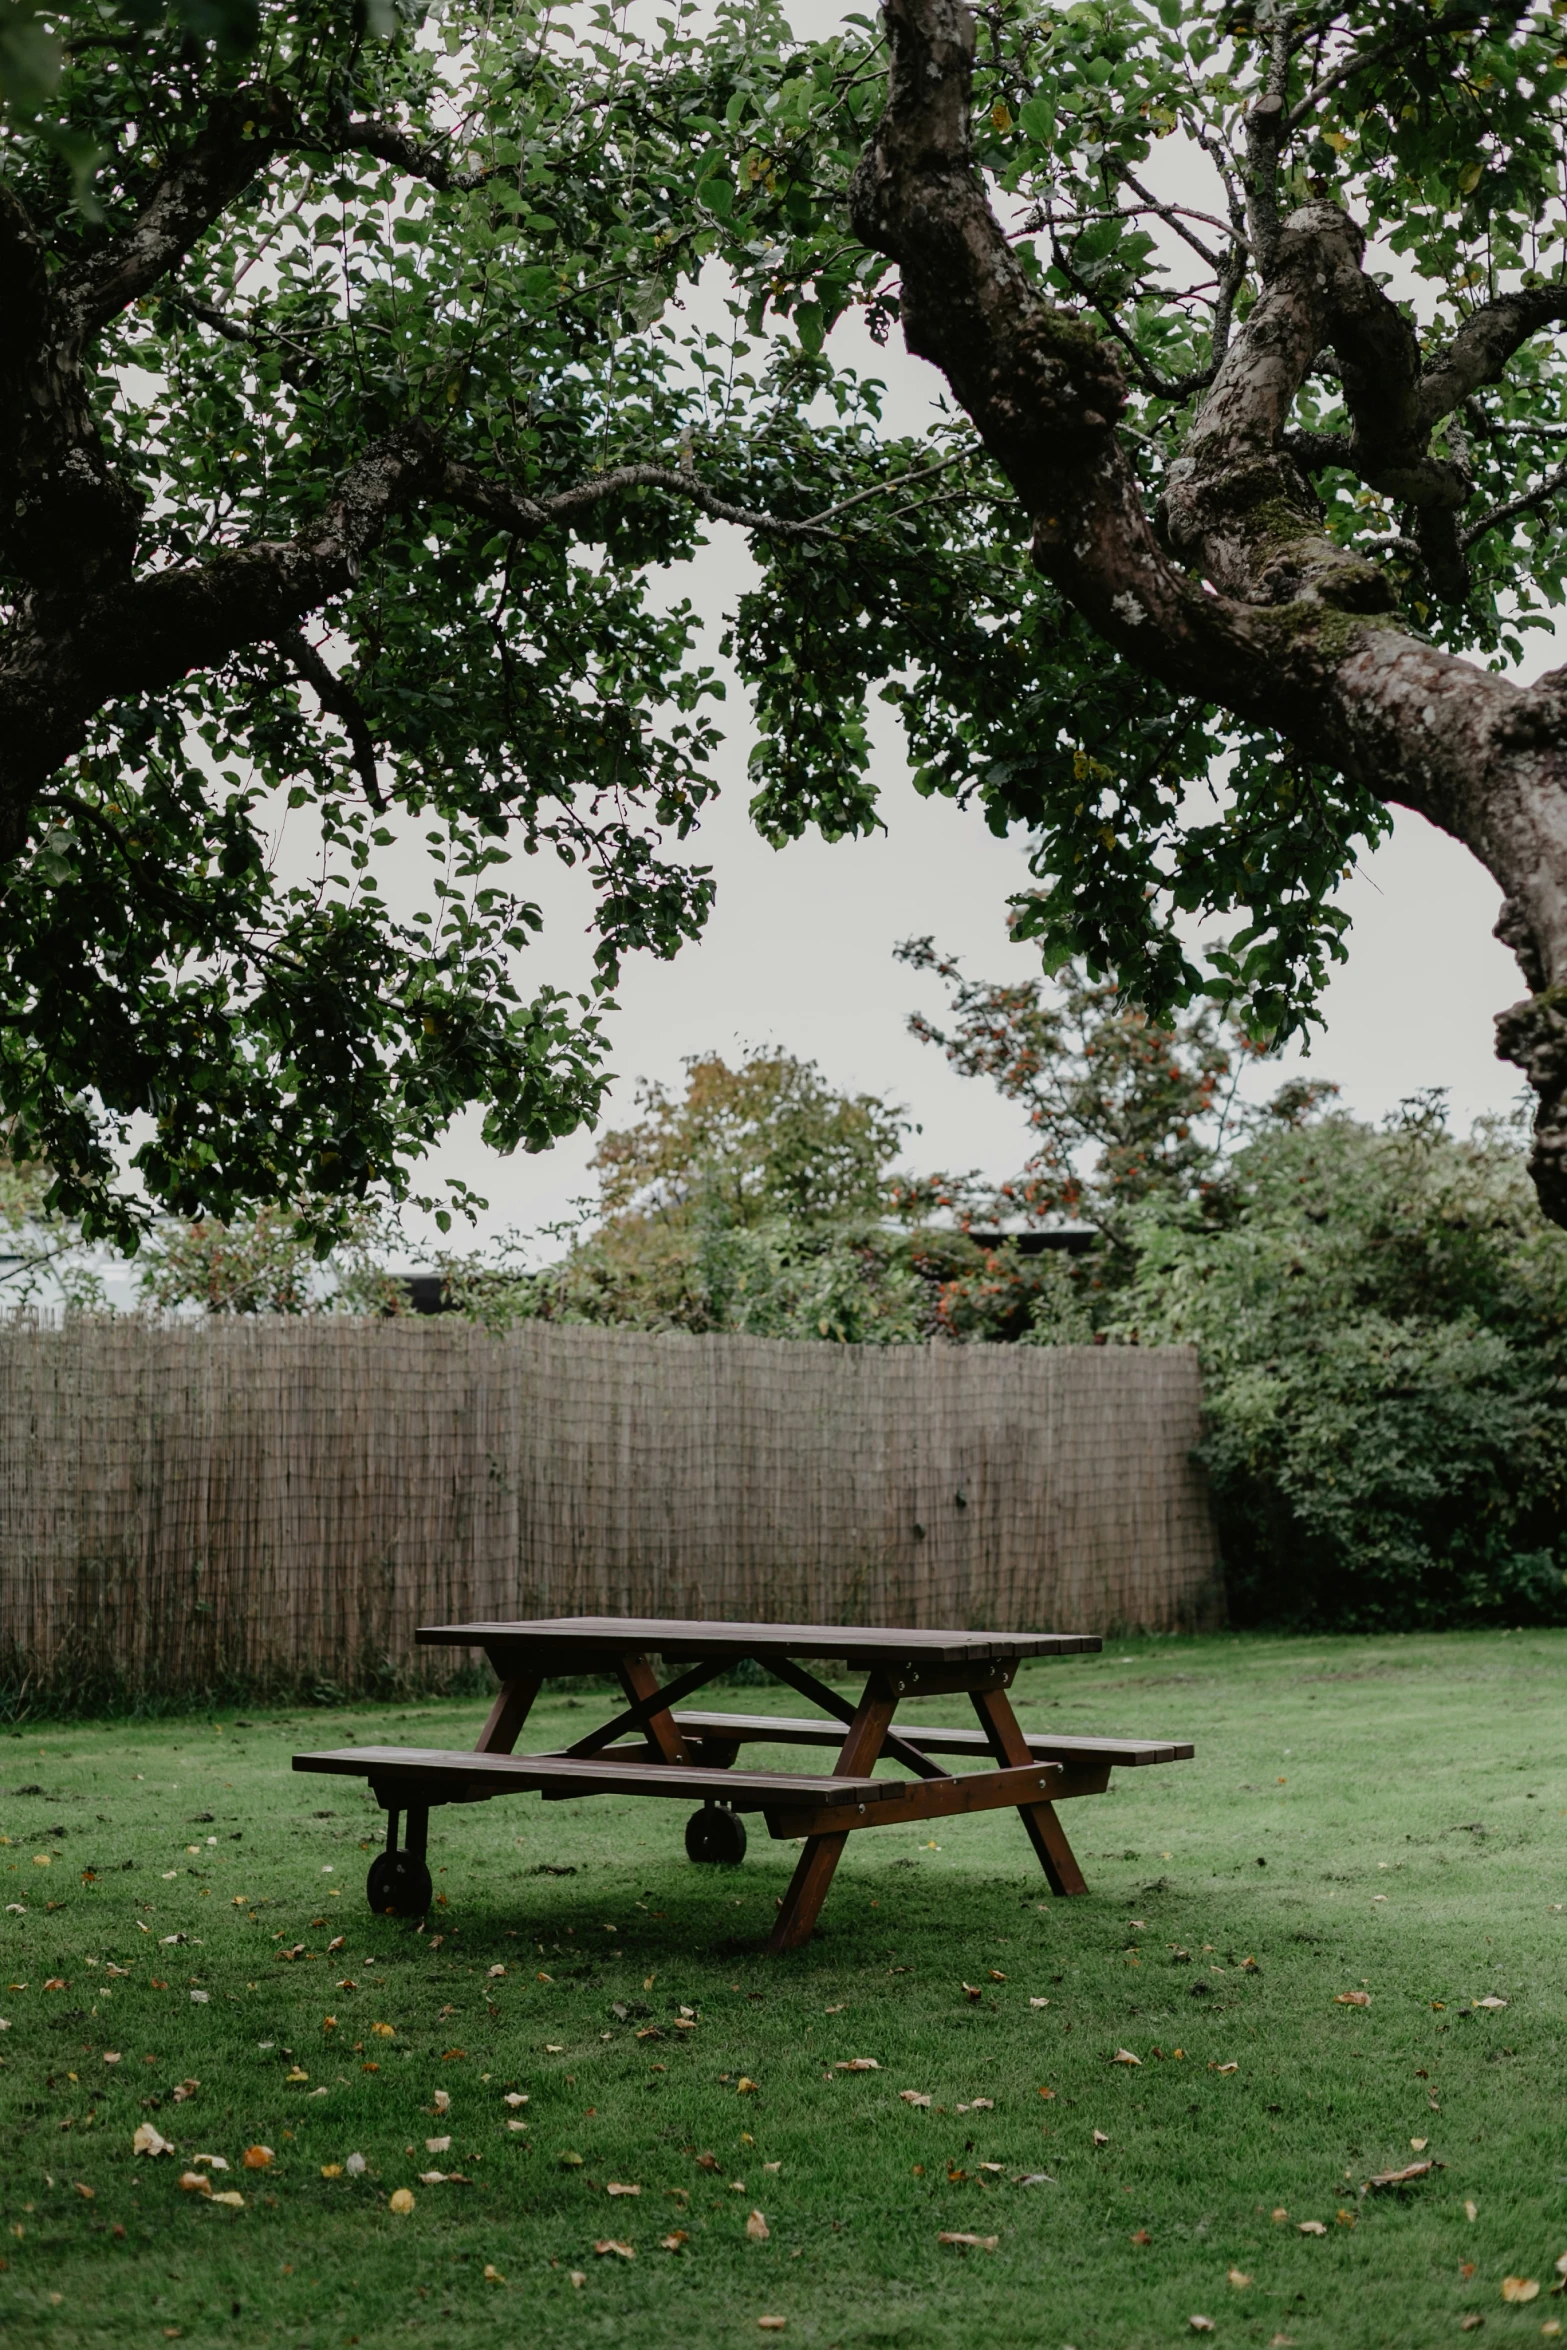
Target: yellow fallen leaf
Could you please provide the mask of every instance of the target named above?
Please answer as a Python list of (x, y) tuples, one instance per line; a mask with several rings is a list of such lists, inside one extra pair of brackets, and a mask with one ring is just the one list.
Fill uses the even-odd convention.
[(1501, 2296), (1504, 2302), (1519, 2304), (1531, 2302), (1539, 2295), (1540, 2287), (1538, 2280), (1513, 2276), (1503, 2278), (1501, 2285)]
[(1107, 2146), (1111, 2142), (1108, 2134), (1096, 2129), (1092, 2132), (1092, 2143), (1097, 2147)]
[(612, 2196), (640, 2196), (642, 2189), (640, 2184), (609, 2181), (607, 2185), (607, 2193)]
[(763, 2242), (769, 2240), (771, 2231), (765, 2218), (759, 2209), (753, 2209), (746, 2220), (745, 2227), (748, 2238), (755, 2242)]
[(1464, 2207), (1466, 2219), (1472, 2223), (1478, 2218), (1478, 2209), (1476, 2203), (1471, 2200), (1466, 2200)]
[(213, 2203), (237, 2209), (244, 2209), (244, 2197), (240, 2192), (231, 2189), (212, 2193), (210, 2199)]
[(133, 2137), (133, 2155), (156, 2156), (162, 2154), (172, 2154), (174, 2150), (171, 2142), (164, 2138), (152, 2123), (144, 2122), (137, 2127)]
[(1110, 2061), (1131, 2066), (1140, 2066), (1142, 2060), (1130, 2051), (1123, 2048), (1117, 2050)]
[(307, 2083), (309, 2079), (308, 2072), (296, 2066), (284, 2077), (288, 2084), (300, 2084)]
[(256, 2144), (247, 2148), (242, 2157), (243, 2166), (248, 2169), (255, 2170), (265, 2169), (271, 2165), (275, 2158), (272, 2149), (262, 2144)]
[(506, 2281), (505, 2277), (494, 2264), (486, 2263), (483, 2270), (483, 2276), (486, 2281), (501, 2283)]
[(955, 2231), (939, 2231), (937, 2240), (939, 2244), (960, 2248), (983, 2250), (992, 2253), (998, 2248), (999, 2236), (981, 2236), (972, 2233)]
[(1421, 2137), (1412, 2137), (1409, 2142), (1412, 2150), (1416, 2152), (1423, 2152), (1429, 2143), (1428, 2139)]
[(1253, 2276), (1232, 2266), (1228, 2272), (1228, 2280), (1232, 2287), (1239, 2289), (1248, 2286), (1254, 2281)]
[(1286, 2207), (1276, 2207), (1272, 2210), (1271, 2217), (1275, 2225), (1287, 2221), (1289, 2215)]
[(1324, 2237), (1328, 2232), (1325, 2223), (1315, 2220), (1308, 2220), (1298, 2223), (1298, 2232), (1317, 2237)]
[(388, 2038), (395, 2037), (395, 2027), (383, 2022), (374, 2022), (371, 2027), (372, 2035)]
[(1008, 1979), (1005, 1973), (999, 1970), (992, 1968), (988, 1970), (990, 1980), (997, 1982), (1003, 1982)]
[(343, 2165), (339, 2163), (332, 2163), (321, 2166), (320, 2175), (324, 2178), (337, 2178), (343, 2176)]
[(85, 2200), (95, 2200), (95, 2191), (92, 2187), (81, 2182), (75, 2182), (75, 2192)]
[(754, 2093), (758, 2089), (758, 2084), (753, 2078), (742, 2074), (736, 2085), (736, 2094), (743, 2095)]
[(614, 2239), (603, 2239), (595, 2242), (593, 2248), (596, 2255), (601, 2256), (613, 2255), (628, 2260), (635, 2258), (634, 2248), (628, 2244)]
[(410, 2214), (415, 2207), (415, 2199), (410, 2189), (403, 2187), (393, 2191), (389, 2198), (389, 2210), (402, 2215)]

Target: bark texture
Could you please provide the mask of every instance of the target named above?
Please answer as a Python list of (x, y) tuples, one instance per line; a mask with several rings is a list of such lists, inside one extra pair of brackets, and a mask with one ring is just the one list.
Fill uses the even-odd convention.
[(1281, 107), (1264, 97), (1251, 127), (1248, 216), (1264, 288), (1245, 325), (1234, 333), (1169, 483), (1162, 516), (1151, 516), (1114, 424), (1126, 400), (1122, 362), (1089, 325), (1053, 305), (1023, 272), (989, 204), (969, 147), (974, 18), (963, 0), (888, 0), (889, 80), (886, 114), (853, 184), (854, 223), (861, 237), (899, 263), (907, 343), (941, 369), (1031, 516), (1038, 566), (1123, 656), (1171, 685), (1287, 735), (1311, 758), (1340, 767), (1387, 802), (1416, 810), (1472, 849), (1504, 892), (1498, 934), (1516, 953), (1531, 993), (1498, 1019), (1498, 1052), (1523, 1068), (1538, 1097), (1533, 1173), (1546, 1214), (1567, 1222), (1567, 670), (1525, 689), (1421, 641), (1402, 628), (1381, 568), (1329, 539), (1305, 467), (1325, 457), (1287, 429), (1295, 396), (1321, 354), (1335, 355), (1353, 431), (1337, 461), (1413, 509), (1423, 555), (1440, 594), (1462, 596), (1465, 566), (1457, 516), (1470, 488), (1461, 458), (1432, 448), (1432, 434), (1478, 386), (1495, 380), (1527, 337), (1567, 314), (1567, 292), (1555, 285), (1492, 302), (1424, 362), (1409, 322), (1362, 268), (1363, 235), (1338, 206), (1315, 201), (1280, 221), (1272, 194)]

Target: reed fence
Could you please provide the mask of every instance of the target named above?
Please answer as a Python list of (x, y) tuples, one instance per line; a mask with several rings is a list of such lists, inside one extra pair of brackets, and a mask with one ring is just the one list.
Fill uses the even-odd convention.
[(533, 1325), (501, 1337), (451, 1319), (323, 1318), (187, 1321), (116, 1318), (0, 1328), (0, 1677), (11, 1692), (173, 1692), (307, 1687), (314, 1676), (345, 1691), (451, 1674), (451, 1652), (418, 1652), (411, 1636), (421, 1621), (584, 1611), (890, 1623), (1175, 1629), (1214, 1618), (1217, 1556), (1202, 1481), (1190, 1458), (1201, 1414), (1196, 1357), (1187, 1349), (835, 1346)]

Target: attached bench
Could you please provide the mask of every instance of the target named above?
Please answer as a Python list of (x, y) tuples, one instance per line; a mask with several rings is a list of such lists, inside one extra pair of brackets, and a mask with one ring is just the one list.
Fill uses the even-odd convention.
[[(1082, 1893), (1087, 1888), (1055, 1813), (1056, 1802), (1106, 1790), (1112, 1769), (1189, 1759), (1194, 1748), (1179, 1741), (1088, 1738), (1022, 1732), (1006, 1693), (1021, 1658), (1087, 1652), (1100, 1646), (1097, 1636), (863, 1629), (578, 1617), (422, 1629), (420, 1640), (485, 1646), (502, 1685), (474, 1750), (357, 1746), (293, 1757), (296, 1771), (365, 1778), (387, 1813), (387, 1843), (368, 1874), (367, 1896), (377, 1912), (422, 1916), (433, 1892), (426, 1856), (430, 1809), (530, 1791), (547, 1801), (602, 1794), (699, 1800), (684, 1840), (693, 1861), (735, 1863), (746, 1851), (742, 1813), (760, 1813), (773, 1838), (803, 1840), (804, 1847), (768, 1946), (778, 1951), (807, 1940), (850, 1831), (1016, 1807), (1055, 1893)], [(514, 1744), (546, 1678), (609, 1670), (616, 1674), (629, 1704), (563, 1752), (517, 1755)], [(824, 1718), (675, 1711), (674, 1706), (746, 1655), (821, 1708)], [(736, 1767), (748, 1743), (837, 1748), (831, 1775)], [(978, 1717), (975, 1728), (891, 1727), (900, 1700), (963, 1693)], [(867, 1675), (860, 1701), (853, 1705), (797, 1660), (839, 1656)], [(697, 1661), (661, 1688), (652, 1655)], [(988, 1760), (990, 1767), (953, 1773), (931, 1759), (939, 1754)], [(877, 1761), (900, 1763), (910, 1777), (875, 1777)]]

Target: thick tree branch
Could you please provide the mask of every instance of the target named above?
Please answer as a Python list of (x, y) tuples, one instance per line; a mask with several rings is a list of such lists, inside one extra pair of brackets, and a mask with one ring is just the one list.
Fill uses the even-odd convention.
[(1514, 354), (1543, 327), (1567, 321), (1567, 285), (1560, 282), (1503, 295), (1472, 314), (1426, 365), (1418, 399), (1419, 416), (1427, 431), (1483, 385), (1498, 381)]
[[(1116, 360), (1081, 323), (1056, 312), (1018, 267), (971, 162), (968, 117), (974, 21), (961, 0), (889, 0), (890, 70), (886, 113), (852, 186), (859, 233), (899, 263), (909, 347), (941, 368), (1034, 521), (1036, 561), (1101, 635), (1146, 672), (1291, 739), (1305, 755), (1352, 774), (1386, 800), (1416, 808), (1470, 846), (1506, 893), (1500, 932), (1518, 953), (1533, 993), (1499, 1022), (1499, 1047), (1526, 1069), (1540, 1097), (1533, 1170), (1546, 1209), (1567, 1223), (1567, 694), (1558, 678), (1528, 691), (1404, 633), (1389, 616), (1390, 586), (1378, 567), (1335, 546), (1319, 528), (1310, 491), (1283, 444), (1292, 402), (1326, 343), (1338, 348), (1357, 440), (1368, 463), (1412, 473), (1434, 504), (1455, 485), (1426, 453), (1427, 416), (1393, 306), (1360, 291), (1358, 232), (1331, 206), (1309, 206), (1281, 228), (1264, 292), (1230, 349), (1166, 488), (1169, 540), (1224, 593), (1206, 593), (1174, 564), (1153, 534), (1113, 428), (1125, 394)], [(1455, 375), (1486, 380), (1474, 336), (1444, 358)], [(1378, 352), (1391, 361), (1392, 383), (1377, 380)]]
[(374, 741), (364, 709), (350, 687), (335, 674), (301, 631), (279, 637), (279, 649), (314, 691), (322, 708), (340, 720), (347, 732), (355, 767), (371, 806), (384, 814), (387, 804), (379, 782)]

